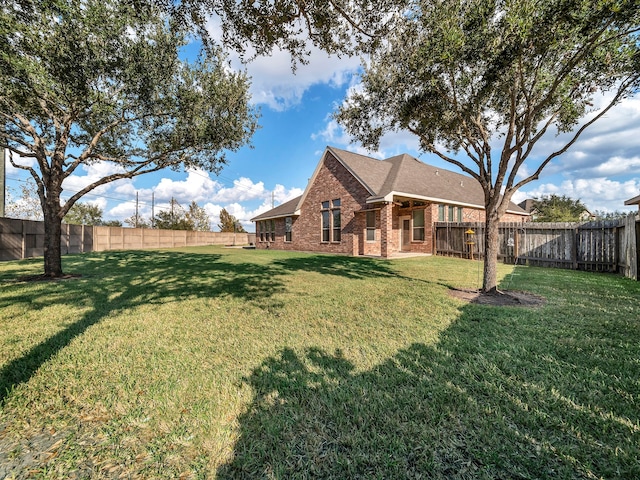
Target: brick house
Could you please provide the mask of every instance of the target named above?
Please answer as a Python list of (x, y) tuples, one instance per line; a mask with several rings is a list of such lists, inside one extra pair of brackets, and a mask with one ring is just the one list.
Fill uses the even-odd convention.
[[(367, 255), (387, 257), (399, 252), (416, 252), (429, 254), (433, 252), (433, 223), (440, 221), (463, 222), (479, 222), (485, 219), (483, 190), (477, 181), (471, 177), (428, 165), (406, 154), (380, 160), (331, 147), (327, 147), (302, 195), (251, 219), (256, 225), (256, 248), (266, 248), (354, 255)], [(513, 202), (502, 221), (528, 221), (529, 215)]]

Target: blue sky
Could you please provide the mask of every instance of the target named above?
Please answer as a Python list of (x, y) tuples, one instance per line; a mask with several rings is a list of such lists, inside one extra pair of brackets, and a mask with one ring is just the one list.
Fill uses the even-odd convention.
[[(445, 163), (433, 155), (419, 154), (417, 140), (409, 134), (400, 132), (383, 137), (379, 152), (369, 152), (354, 144), (330, 116), (343, 101), (351, 88), (357, 88), (359, 59), (330, 57), (319, 51), (312, 51), (308, 65), (299, 66), (295, 75), (291, 72), (289, 56), (280, 51), (268, 58), (259, 58), (246, 67), (252, 79), (251, 91), (254, 104), (261, 110), (260, 129), (254, 136), (251, 149), (247, 147), (228, 155), (229, 163), (218, 176), (203, 171), (175, 172), (169, 170), (103, 186), (81, 201), (98, 204), (103, 210), (105, 219), (124, 219), (134, 214), (136, 191), (139, 196), (139, 210), (145, 216), (150, 216), (152, 191), (155, 196), (155, 213), (167, 206), (171, 198), (176, 198), (185, 208), (193, 199), (209, 213), (215, 231), (220, 210), (224, 208), (239, 219), (249, 231), (254, 229), (249, 219), (267, 209), (302, 193), (326, 146), (330, 145), (381, 158), (407, 152), (425, 162), (456, 171), (456, 167)], [(538, 181), (528, 185), (513, 198), (518, 202), (529, 197), (556, 194), (578, 198), (591, 210), (633, 210), (624, 206), (624, 201), (640, 194), (640, 93), (619, 105), (583, 135), (580, 141), (548, 167)], [(94, 165), (67, 180), (66, 191), (78, 190), (92, 178), (109, 172), (109, 165)], [(548, 153), (567, 136), (556, 137), (552, 133), (539, 144), (540, 154)], [(25, 175), (8, 167), (6, 184), (15, 190)], [(232, 66), (241, 68), (240, 62), (232, 58)], [(597, 97), (596, 107), (604, 100)]]

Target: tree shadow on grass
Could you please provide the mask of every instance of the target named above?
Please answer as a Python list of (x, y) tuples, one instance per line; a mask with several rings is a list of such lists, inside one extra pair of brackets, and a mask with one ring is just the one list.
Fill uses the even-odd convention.
[[(372, 370), (358, 373), (340, 351), (331, 353), (315, 348), (300, 353), (284, 348), (278, 356), (266, 359), (246, 380), (256, 393), (250, 408), (240, 418), (240, 430), (232, 461), (218, 470), (218, 479), (272, 478), (277, 479), (313, 478), (332, 479), (383, 478), (640, 478), (638, 412), (633, 395), (635, 380), (620, 381), (615, 366), (600, 362), (601, 373), (612, 390), (593, 393), (592, 376), (583, 369), (591, 352), (584, 352), (567, 361), (555, 340), (568, 334), (561, 326), (536, 325), (534, 321), (518, 332), (518, 321), (503, 317), (492, 320), (495, 308), (472, 305), (464, 308), (461, 316), (435, 346), (413, 344)], [(629, 352), (623, 361), (631, 368), (635, 361)]]
[[(57, 305), (67, 308), (75, 306), (88, 309), (81, 318), (65, 326), (57, 333), (36, 345), (24, 354), (5, 364), (0, 371), (0, 407), (4, 404), (11, 390), (18, 385), (28, 381), (41, 366), (74, 339), (109, 315), (138, 306), (157, 303), (162, 304), (194, 298), (234, 297), (260, 306), (285, 288), (280, 276), (287, 274), (280, 267), (258, 266), (252, 263), (228, 262), (220, 255), (191, 254), (176, 252), (128, 251), (78, 257), (83, 273), (82, 278), (40, 283), (39, 288), (25, 289), (23, 284), (14, 282), (4, 283), (0, 308), (9, 305), (23, 305), (25, 310), (34, 311)], [(65, 261), (74, 262), (73, 257), (66, 257)]]
[(296, 257), (275, 260), (272, 265), (277, 267), (281, 267), (287, 271), (305, 271), (316, 272), (322, 274), (339, 276), (351, 279), (356, 279), (376, 277), (398, 277), (397, 273), (391, 266), (389, 262), (368, 258), (355, 257), (338, 255), (316, 255), (310, 254)]
[(0, 371), (0, 407), (4, 404), (11, 390), (20, 384), (27, 382), (40, 367), (74, 339), (109, 315), (142, 305), (161, 304), (195, 298), (234, 297), (272, 312), (283, 306), (273, 296), (285, 291), (284, 277), (294, 270), (309, 269), (325, 274), (342, 275), (352, 279), (393, 274), (384, 264), (346, 257), (314, 256), (276, 260), (265, 264), (237, 261), (233, 257), (216, 254), (196, 254), (167, 251), (116, 251), (89, 255), (65, 257), (67, 271), (81, 270), (83, 277), (51, 282), (42, 282), (39, 288), (30, 290), (15, 282), (4, 282), (0, 307), (23, 305), (25, 310), (35, 311), (54, 306), (89, 308), (81, 318), (65, 326), (57, 333), (36, 345), (27, 352), (4, 365)]

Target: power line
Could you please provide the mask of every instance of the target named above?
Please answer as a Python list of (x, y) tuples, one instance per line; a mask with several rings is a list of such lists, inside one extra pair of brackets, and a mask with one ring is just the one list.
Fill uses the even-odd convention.
[[(97, 199), (102, 199), (135, 204), (137, 208), (139, 205), (150, 206), (154, 215), (156, 210), (165, 211), (170, 209), (171, 201), (167, 202), (165, 206), (155, 202), (155, 193), (152, 188), (151, 195), (151, 201), (138, 200), (138, 192), (136, 192), (136, 199), (127, 198), (110, 195), (88, 192), (82, 197), (89, 197)], [(256, 188), (246, 186), (240, 183), (236, 183), (236, 181), (224, 176), (218, 175), (217, 177), (231, 183), (234, 188), (248, 192), (254, 192)], [(30, 178), (24, 179), (11, 176), (6, 176), (7, 180), (23, 183), (28, 183), (34, 180)], [(196, 169), (188, 171), (209, 180), (214, 180), (208, 175), (202, 174)], [(270, 194), (272, 207), (275, 199), (275, 191), (265, 192)], [(64, 189), (64, 193), (74, 194), (79, 192), (76, 190)], [(224, 185), (226, 182), (219, 182)]]

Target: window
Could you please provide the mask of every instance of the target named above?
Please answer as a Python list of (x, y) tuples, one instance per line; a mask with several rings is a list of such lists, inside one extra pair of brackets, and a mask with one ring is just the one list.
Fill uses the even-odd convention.
[(448, 205), (448, 221), (453, 222), (455, 217), (454, 215), (455, 207), (450, 205), (449, 207)]
[(285, 241), (287, 242), (291, 242), (292, 240), (292, 217), (286, 217), (285, 220)]
[(366, 211), (366, 241), (375, 241), (375, 215), (376, 217), (375, 211)]
[(333, 210), (332, 211), (332, 217), (333, 233), (332, 242), (341, 242), (341, 213), (340, 208), (341, 204), (340, 199), (336, 199), (332, 201)]
[(322, 213), (322, 242), (329, 242), (330, 240), (330, 214), (329, 210), (324, 210), (320, 213)]
[(341, 242), (341, 214), (340, 209), (341, 203), (340, 199), (335, 199), (330, 202), (325, 200), (321, 205), (322, 209), (321, 211), (322, 231), (322, 242)]
[(257, 223), (258, 233), (259, 231), (259, 237), (260, 241), (275, 241), (275, 220), (266, 220)]
[(425, 237), (424, 211), (425, 210), (415, 210), (412, 212), (413, 220), (413, 241), (424, 241)]
[(442, 222), (446, 221), (445, 214), (445, 205), (441, 205), (438, 205), (438, 221)]
[(457, 207), (457, 221), (459, 222), (463, 222), (463, 208), (461, 207)]

